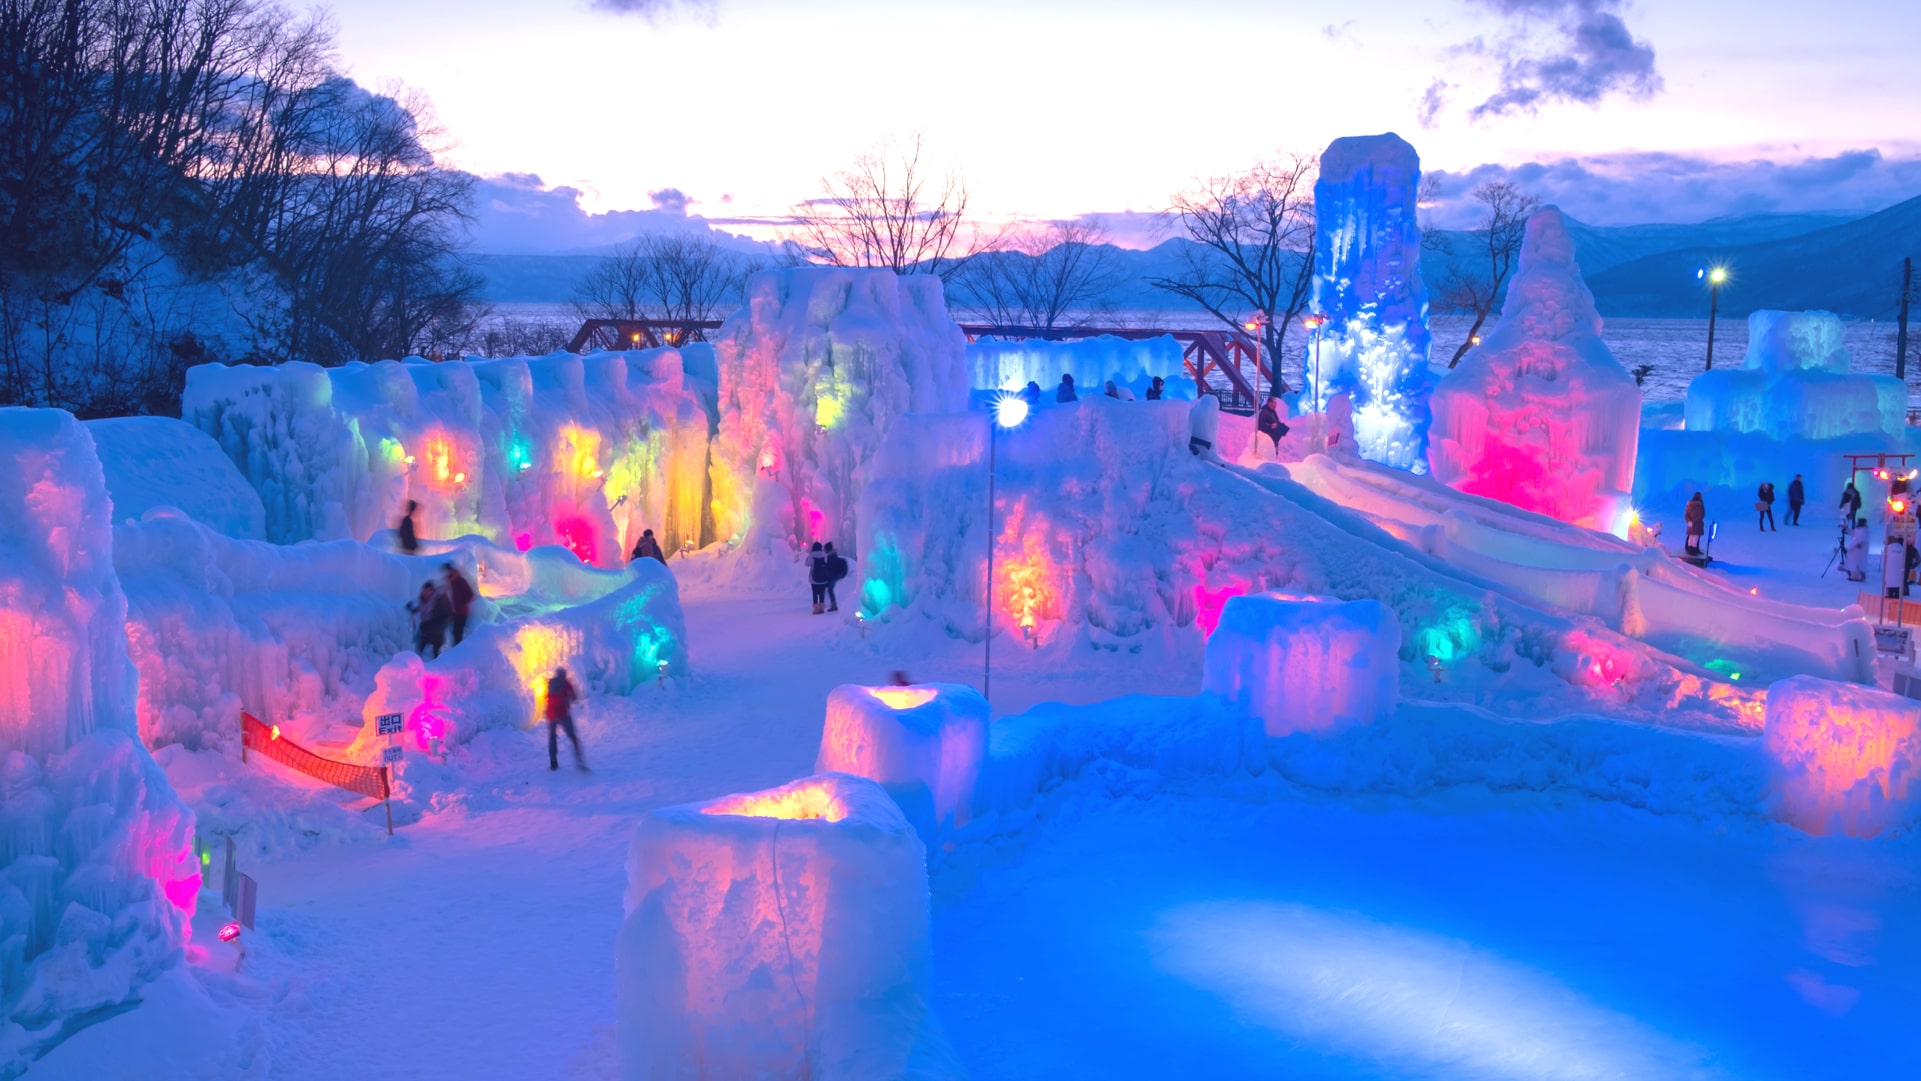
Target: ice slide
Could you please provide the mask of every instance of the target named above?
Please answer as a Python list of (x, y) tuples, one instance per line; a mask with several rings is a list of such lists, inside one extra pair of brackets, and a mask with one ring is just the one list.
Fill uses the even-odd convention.
[(1802, 606), (1740, 592), (1657, 551), (1446, 488), (1402, 473), (1367, 465), (1349, 466), (1318, 456), (1286, 467), (1289, 476), (1320, 496), (1359, 512), (1391, 534), (1461, 572), (1489, 582), (1509, 596), (1595, 617), (1616, 631), (1729, 677), (1768, 680), (1804, 673), (1859, 683), (1871, 678), (1874, 654), (1871, 632), (1857, 610)]

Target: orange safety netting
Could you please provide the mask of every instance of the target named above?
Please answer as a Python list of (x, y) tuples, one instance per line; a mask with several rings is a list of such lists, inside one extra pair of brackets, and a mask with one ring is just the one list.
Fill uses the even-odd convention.
[(249, 714), (242, 712), (243, 745), (246, 750), (261, 754), (291, 768), (322, 781), (374, 799), (387, 800), (390, 796), (389, 772), (386, 767), (374, 767), (336, 761), (319, 756), (292, 742), (279, 732), (278, 726), (270, 726)]

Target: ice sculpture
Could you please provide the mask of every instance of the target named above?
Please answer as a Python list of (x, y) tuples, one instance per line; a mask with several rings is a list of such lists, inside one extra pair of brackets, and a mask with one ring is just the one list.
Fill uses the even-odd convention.
[(1321, 155), (1315, 193), (1317, 229), (1314, 305), (1328, 320), (1320, 330), (1318, 378), (1310, 371), (1310, 398), (1316, 411), (1334, 395), (1347, 394), (1352, 401), (1352, 432), (1362, 457), (1416, 473), (1426, 473), (1430, 390), (1428, 308), (1420, 267), (1420, 234), (1416, 218), (1420, 165), (1414, 148), (1394, 133), (1335, 139)]
[(644, 527), (669, 550), (709, 539), (703, 530), (710, 413), (701, 379), (684, 370), (680, 352), (661, 350), (452, 361), (358, 362), (329, 370), (298, 362), (269, 367), (202, 365), (188, 371), (183, 417), (215, 438), (259, 493), (265, 508), (267, 538), (284, 544), (309, 539), (367, 539), (395, 527), (409, 500), (419, 503), (415, 524), (423, 539), (477, 534), (507, 546), (565, 545), (589, 565), (618, 567)]
[(719, 539), (734, 539), (749, 554), (786, 558), (790, 545), (835, 540), (845, 551), (857, 536), (856, 502), (868, 463), (887, 433), (907, 413), (958, 412), (967, 406), (965, 337), (946, 312), (940, 280), (930, 276), (898, 276), (888, 270), (799, 267), (765, 271), (750, 280), (746, 307), (730, 318), (715, 338), (720, 380), (719, 435), (711, 463), (714, 525)]
[(875, 687), (843, 685), (829, 694), (824, 728), (815, 770), (862, 776), (883, 785), (930, 848), (942, 833), (968, 822), (975, 787), (985, 755), (989, 705), (974, 688), (954, 683)]
[(1546, 206), (1529, 219), (1516, 273), (1509, 283), (1500, 319), (1477, 347), (1435, 387), (1431, 401), (1435, 429), (1428, 456), (1436, 479), (1464, 492), (1494, 499), (1603, 532), (1625, 527), (1639, 431), (1641, 392), (1600, 338), (1601, 320), (1576, 263), (1574, 244), (1560, 210)]
[(1195, 395), (1194, 382), (1186, 377), (1182, 343), (1169, 335), (1137, 340), (1104, 335), (1067, 341), (981, 339), (967, 345), (966, 354), (971, 390), (1020, 391), (1030, 380), (1042, 387), (1042, 402), (1051, 403), (1063, 374), (1072, 374), (1082, 394), (1099, 394), (1107, 380), (1127, 388), (1139, 399), (1144, 400), (1154, 376), (1164, 379), (1164, 398), (1192, 399)]
[(1262, 594), (1228, 598), (1215, 633), (1207, 641), (1203, 686), (1260, 722), (1269, 738), (1301, 732), (1325, 734), (1390, 718), (1398, 700), (1401, 630), (1394, 610), (1373, 599), (1342, 601), (1328, 598)]
[(774, 789), (651, 811), (642, 818), (630, 848), (625, 920), (617, 938), (618, 1026), (624, 1081), (670, 1081), (696, 1077), (874, 1081), (963, 1077), (931, 1009), (930, 899), (922, 844), (888, 795), (870, 780), (823, 773)]
[(1913, 701), (1876, 688), (1828, 681), (1809, 676), (1797, 676), (1769, 686), (1762, 744), (1774, 764), (1777, 787), (1787, 821), (1813, 834), (1843, 833), (1863, 838), (1914, 823), (1921, 804), (1921, 712)]
[(0, 409), (0, 520), (8, 524), (0, 543), (0, 821), (0, 1076), (13, 1077), (68, 1033), (68, 1021), (138, 1001), (142, 986), (178, 960), (201, 878), (191, 843), (194, 821), (136, 735), (134, 668), (128, 659), (125, 602), (113, 566), (110, 504), (92, 440), (73, 416), (56, 410)]
[(264, 539), (264, 510), (258, 494), (222, 450), (206, 433), (182, 421), (165, 417), (145, 416), (101, 419), (84, 422), (90, 436), (94, 439), (117, 520), (137, 519), (156, 506), (172, 506), (212, 529), (236, 539)]
[(1906, 434), (1906, 389), (1893, 376), (1851, 373), (1842, 320), (1832, 313), (1820, 311), (1792, 312), (1763, 310), (1749, 315), (1749, 344), (1742, 368), (1706, 370), (1689, 383), (1685, 414), (1687, 431), (1758, 432), (1782, 440), (1816, 440), (1866, 434), (1900, 436)]

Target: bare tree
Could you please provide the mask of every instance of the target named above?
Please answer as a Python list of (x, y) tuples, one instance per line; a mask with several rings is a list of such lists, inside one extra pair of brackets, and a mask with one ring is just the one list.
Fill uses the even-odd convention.
[(704, 234), (654, 234), (636, 238), (600, 262), (578, 287), (573, 307), (582, 318), (655, 319), (678, 321), (710, 321), (740, 301), (747, 277), (759, 268), (758, 261), (722, 247), (712, 236)]
[(1288, 332), (1310, 304), (1314, 261), (1315, 224), (1312, 192), (1319, 159), (1296, 154), (1258, 162), (1244, 173), (1211, 179), (1174, 198), (1171, 210), (1194, 245), (1187, 249), (1181, 265), (1169, 276), (1150, 280), (1153, 286), (1196, 303), (1226, 325), (1241, 330), (1252, 315), (1273, 374), (1275, 394), (1288, 389), (1281, 369)]
[(1085, 325), (1089, 316), (1112, 307), (1103, 299), (1123, 275), (1104, 226), (1086, 221), (1063, 221), (1029, 228), (1001, 241), (995, 250), (979, 253), (961, 270), (956, 284), (961, 297), (995, 324), (1050, 328), (1066, 325)]
[(792, 209), (797, 226), (788, 241), (808, 259), (835, 266), (888, 268), (898, 273), (932, 273), (950, 282), (973, 253), (966, 215), (968, 192), (958, 173), (933, 178), (921, 161), (923, 143), (918, 135), (899, 147), (888, 141), (861, 155), (851, 169), (821, 180), (821, 195)]
[(1469, 195), (1484, 208), (1479, 227), (1466, 233), (1462, 243), (1466, 250), (1458, 253), (1448, 236), (1432, 229), (1423, 235), (1423, 246), (1444, 256), (1446, 270), (1435, 292), (1438, 303), (1445, 308), (1472, 313), (1475, 320), (1448, 363), (1453, 369), (1477, 342), (1480, 331), (1500, 299), (1524, 240), (1526, 223), (1540, 202), (1511, 182), (1505, 180), (1486, 183), (1472, 190)]

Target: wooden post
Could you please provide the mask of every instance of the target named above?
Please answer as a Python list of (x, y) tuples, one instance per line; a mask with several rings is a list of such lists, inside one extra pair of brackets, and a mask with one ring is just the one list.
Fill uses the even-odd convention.
[(393, 836), (393, 825), (391, 813), (391, 766), (382, 766), (383, 788), (383, 806), (386, 816), (387, 831), (389, 836)]
[(1912, 256), (1903, 259), (1903, 280), (1900, 300), (1897, 338), (1896, 377), (1905, 382), (1909, 313), (1912, 294)]

